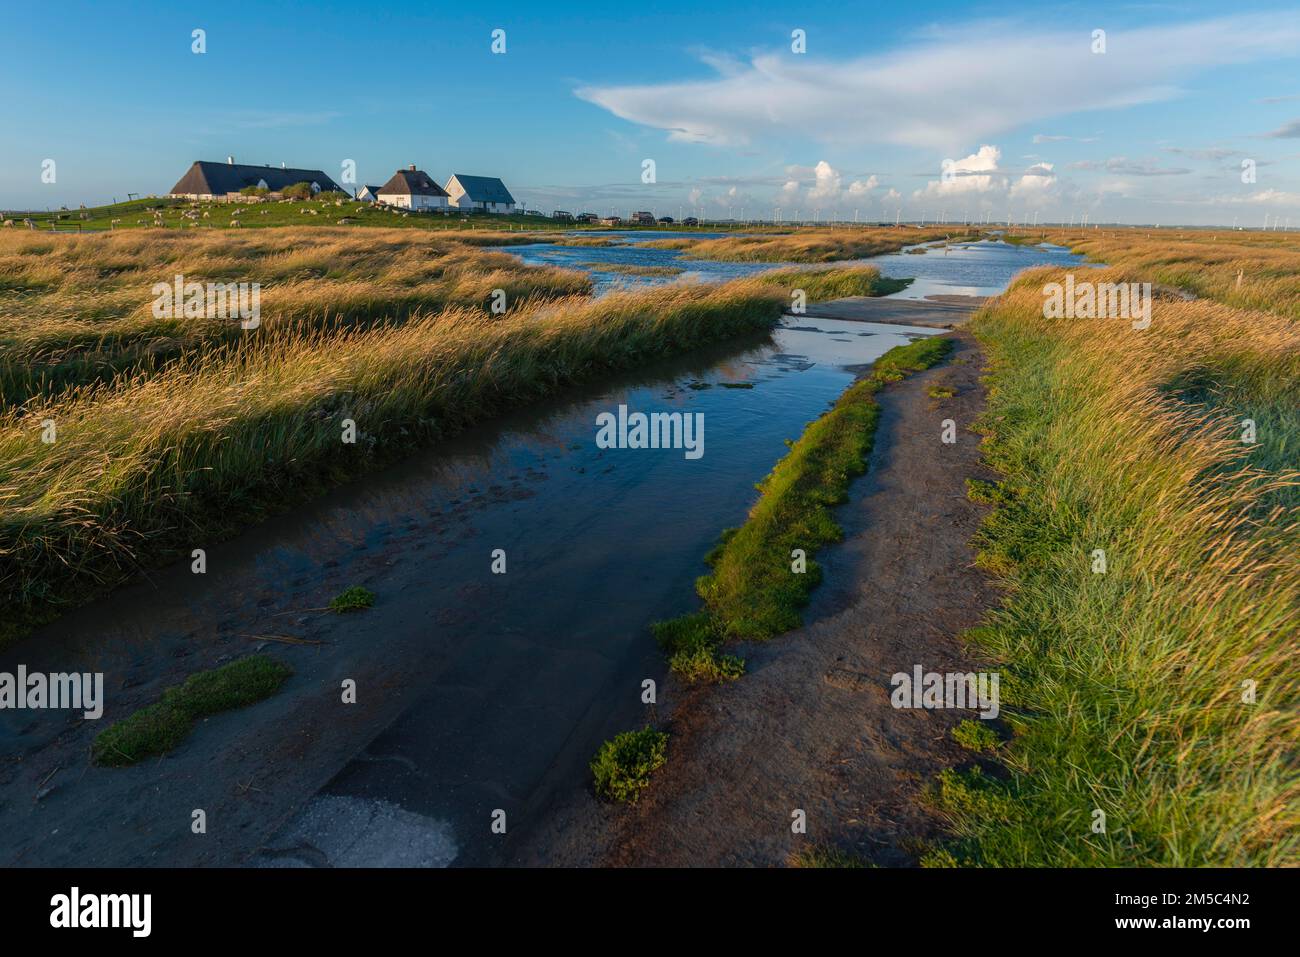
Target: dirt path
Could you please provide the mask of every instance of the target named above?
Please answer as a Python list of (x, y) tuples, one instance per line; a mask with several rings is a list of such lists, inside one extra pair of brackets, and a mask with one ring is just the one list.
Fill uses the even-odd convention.
[[(971, 540), (982, 511), (965, 497), (966, 477), (989, 477), (978, 463), (978, 437), (966, 430), (983, 406), (978, 349), (967, 332), (956, 331), (954, 355), (945, 364), (891, 386), (880, 395), (882, 414), (869, 473), (851, 488), (851, 502), (838, 513), (847, 539), (818, 556), (827, 574), (805, 616), (806, 627), (765, 644), (744, 647), (750, 673), (734, 684), (693, 691), (680, 700), (671, 718), (670, 761), (634, 808), (607, 810), (602, 828), (608, 863), (623, 865), (780, 865), (807, 843), (832, 844), (885, 866), (914, 863), (916, 840), (937, 836), (938, 824), (917, 798), (938, 770), (970, 760), (950, 738), (951, 727), (974, 712), (897, 710), (890, 705), (890, 676), (896, 672), (981, 670), (954, 636), (976, 623), (996, 596), (972, 562)], [(930, 399), (926, 389), (938, 381), (957, 386), (955, 398)], [(957, 444), (940, 443), (941, 422), (950, 417), (957, 423)], [(807, 836), (791, 834), (792, 811), (807, 812)]]

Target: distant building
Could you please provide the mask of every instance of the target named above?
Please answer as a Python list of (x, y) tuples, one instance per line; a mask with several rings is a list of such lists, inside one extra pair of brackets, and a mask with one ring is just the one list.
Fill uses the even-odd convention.
[(490, 213), (506, 214), (515, 212), (517, 204), (514, 198), (499, 178), (453, 174), (448, 182), (446, 190), (449, 197), (450, 205), (462, 210), (477, 210)]
[(319, 170), (237, 164), (231, 156), (226, 162), (196, 161), (170, 191), (170, 195), (195, 200), (210, 200), (238, 196), (244, 188), (263, 188), (274, 194), (291, 185), (302, 182), (308, 183), (315, 194), (324, 191), (340, 191), (340, 187), (328, 176)]
[(599, 221), (599, 218), (597, 214), (590, 212), (584, 212), (577, 215), (575, 218), (577, 222), (588, 223), (594, 223)]
[(616, 215), (611, 215), (602, 218), (599, 220), (602, 224), (609, 225), (616, 225), (621, 224), (622, 221), (620, 217)]
[(574, 216), (571, 212), (562, 210), (555, 210), (552, 214), (552, 219), (564, 221), (574, 221)]
[(656, 221), (653, 213), (646, 211), (637, 211), (632, 213), (630, 218), (633, 223), (640, 225), (654, 225)]
[(381, 187), (372, 185), (363, 185), (357, 193), (355, 198), (359, 201), (374, 203), (378, 201), (378, 193)]
[(669, 216), (662, 216), (664, 217), (659, 217), (658, 222), (660, 224), (670, 225), (674, 223), (673, 217)]
[(377, 191), (378, 202), (397, 207), (419, 211), (448, 208), (448, 192), (441, 187), (426, 173), (418, 169), (412, 163), (406, 170), (397, 170), (392, 178)]
[(695, 217), (687, 217), (682, 220), (682, 225), (689, 226), (695, 226), (699, 225), (699, 220)]

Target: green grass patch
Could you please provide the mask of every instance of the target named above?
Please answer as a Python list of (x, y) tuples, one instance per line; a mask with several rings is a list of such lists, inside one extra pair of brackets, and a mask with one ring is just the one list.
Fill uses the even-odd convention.
[(195, 722), (220, 712), (250, 705), (274, 694), (292, 673), (288, 666), (268, 656), (253, 655), (211, 670), (192, 674), (181, 684), (165, 690), (160, 700), (111, 725), (96, 736), (92, 746), (92, 759), (95, 764), (105, 766), (126, 766), (151, 756), (164, 754), (178, 745), (189, 735)]
[(590, 764), (597, 794), (614, 801), (635, 802), (648, 785), (652, 773), (665, 764), (669, 734), (647, 727), (637, 731), (622, 732), (603, 744)]
[(952, 729), (952, 738), (963, 747), (978, 753), (991, 753), (996, 751), (1000, 743), (997, 733), (985, 723), (979, 720), (965, 719)]
[(862, 858), (829, 845), (812, 845), (803, 848), (791, 855), (789, 862), (790, 867), (804, 869), (864, 869), (872, 866)]
[(372, 607), (376, 597), (373, 592), (363, 586), (353, 586), (346, 589), (330, 601), (329, 608), (334, 612), (343, 613), (361, 610)]

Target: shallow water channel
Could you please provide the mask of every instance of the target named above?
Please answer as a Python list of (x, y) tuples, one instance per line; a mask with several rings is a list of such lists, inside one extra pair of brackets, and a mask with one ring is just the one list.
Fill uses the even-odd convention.
[[(0, 711), (0, 863), (64, 865), (427, 865), (505, 863), (554, 808), (588, 786), (587, 763), (603, 739), (645, 721), (642, 680), (664, 681), (664, 667), (647, 625), (697, 607), (692, 585), (721, 529), (740, 523), (756, 497), (754, 485), (866, 365), (892, 347), (937, 330), (793, 317), (773, 331), (585, 388), (497, 420), (260, 525), (230, 542), (207, 545), (208, 574), (192, 575), (188, 562), (150, 574), (0, 653), (0, 670), (104, 672), (106, 709), (99, 723), (55, 711)], [(88, 767), (86, 752), (94, 732), (152, 700), (185, 675), (257, 649), (286, 661), (296, 672), (276, 696), (251, 707), (209, 718), (172, 754), (122, 769)], [(703, 422), (703, 455), (689, 459), (684, 449), (603, 449), (596, 447), (596, 416), (628, 411), (699, 413)], [(340, 590), (359, 583), (377, 593), (375, 608), (345, 616), (318, 611)], [(194, 808), (205, 809), (209, 832), (197, 837), (189, 826)], [(509, 836), (492, 833), (492, 813), (505, 811)], [(340, 700), (344, 681), (356, 682), (356, 704)], [(505, 551), (506, 574), (491, 572), (496, 548)]]
[[(813, 267), (797, 263), (719, 262), (686, 258), (681, 251), (645, 248), (646, 241), (669, 238), (716, 238), (725, 234), (645, 231), (604, 231), (587, 235), (610, 238), (614, 245), (592, 247), (542, 244), (501, 247), (530, 264), (544, 264), (584, 270), (591, 275), (598, 294), (617, 288), (674, 282), (678, 280), (725, 281), (776, 269), (836, 268), (848, 265), (874, 265), (891, 278), (913, 278), (913, 283), (895, 298), (922, 298), (935, 294), (985, 296), (1001, 293), (1017, 273), (1032, 266), (1076, 264), (1082, 260), (1065, 248), (1051, 245), (1021, 246), (994, 241), (927, 244), (892, 254)], [(677, 268), (683, 272), (665, 276), (637, 276), (619, 272), (617, 266)]]

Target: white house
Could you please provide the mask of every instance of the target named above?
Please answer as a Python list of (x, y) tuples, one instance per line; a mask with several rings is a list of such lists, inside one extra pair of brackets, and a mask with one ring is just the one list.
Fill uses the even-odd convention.
[(446, 209), (448, 205), (448, 193), (426, 174), (411, 164), (407, 170), (398, 170), (390, 180), (378, 190), (377, 197), (379, 202), (398, 207), (415, 210)]
[(378, 201), (379, 186), (369, 185), (363, 185), (357, 192), (355, 198), (359, 201), (373, 203)]
[(513, 197), (499, 178), (472, 176), (461, 174), (455, 174), (448, 180), (447, 193), (451, 205), (459, 209), (476, 210), (492, 213), (508, 214), (515, 211), (517, 205)]

